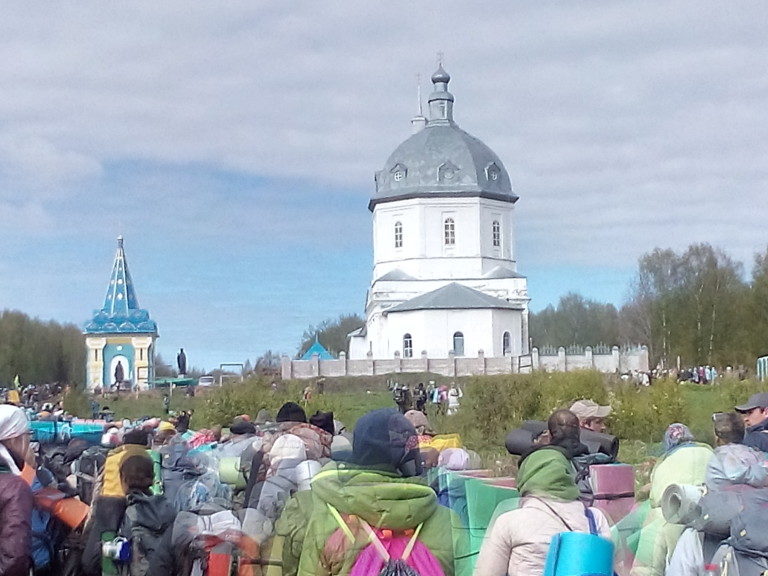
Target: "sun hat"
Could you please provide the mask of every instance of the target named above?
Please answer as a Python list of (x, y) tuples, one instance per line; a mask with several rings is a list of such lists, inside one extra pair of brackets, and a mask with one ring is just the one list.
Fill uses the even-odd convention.
[(610, 405), (602, 406), (590, 399), (583, 399), (577, 401), (572, 404), (569, 410), (582, 420), (593, 418), (605, 418), (613, 411)]

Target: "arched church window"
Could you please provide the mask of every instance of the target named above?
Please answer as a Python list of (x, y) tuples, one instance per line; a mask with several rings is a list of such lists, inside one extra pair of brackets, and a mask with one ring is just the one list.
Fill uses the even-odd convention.
[(413, 350), (412, 337), (410, 333), (406, 333), (403, 337), (403, 358), (412, 358), (413, 354)]
[(444, 244), (450, 246), (455, 245), (455, 224), (453, 218), (446, 218), (444, 222)]
[(493, 247), (500, 247), (501, 243), (501, 231), (500, 224), (498, 220), (494, 220), (492, 224), (492, 229)]
[(397, 221), (394, 225), (394, 232), (395, 248), (401, 248), (403, 244), (403, 229), (401, 221)]
[(464, 356), (464, 337), (462, 332), (456, 332), (453, 336), (453, 351), (456, 356)]
[(510, 332), (506, 331), (503, 334), (502, 343), (503, 351), (503, 355), (509, 355), (511, 352), (511, 339)]

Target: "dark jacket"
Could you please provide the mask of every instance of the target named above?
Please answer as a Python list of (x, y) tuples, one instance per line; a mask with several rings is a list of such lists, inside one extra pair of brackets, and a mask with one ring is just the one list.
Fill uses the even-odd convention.
[(127, 497), (127, 506), (119, 534), (132, 541), (133, 548), (131, 561), (130, 574), (141, 573), (151, 576), (170, 576), (175, 574), (174, 563), (174, 552), (171, 540), (176, 511), (163, 495), (149, 495), (139, 492), (130, 492)]
[(113, 497), (99, 496), (93, 501), (89, 519), (85, 527), (83, 537), (85, 543), (81, 561), (81, 573), (85, 576), (100, 576), (102, 572), (102, 533), (112, 533), (112, 539), (118, 531), (122, 521), (126, 505), (125, 497)]
[(6, 467), (0, 467), (0, 474), (0, 535), (0, 573), (4, 576), (28, 576), (31, 554), (31, 521), (33, 505), (33, 498), (31, 488), (20, 476), (13, 475)]
[(747, 428), (743, 444), (768, 453), (768, 418), (758, 424)]

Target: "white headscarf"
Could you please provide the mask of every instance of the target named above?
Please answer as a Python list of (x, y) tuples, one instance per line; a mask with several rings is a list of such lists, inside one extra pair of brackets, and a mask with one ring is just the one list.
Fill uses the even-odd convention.
[[(28, 432), (28, 421), (22, 409), (11, 405), (0, 405), (0, 442), (12, 439)], [(6, 447), (0, 443), (0, 460), (4, 461), (10, 468), (13, 474), (19, 475), (20, 471)]]

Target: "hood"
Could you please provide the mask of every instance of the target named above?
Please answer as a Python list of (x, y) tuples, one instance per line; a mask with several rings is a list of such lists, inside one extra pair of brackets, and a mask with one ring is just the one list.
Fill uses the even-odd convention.
[(415, 527), (429, 519), (434, 513), (437, 507), (436, 495), (434, 491), (414, 478), (404, 478), (388, 472), (357, 468), (344, 463), (330, 462), (312, 480), (312, 493), (323, 502), (330, 504), (343, 514), (352, 514), (360, 517), (374, 527), (382, 527), (398, 530), (404, 530)]
[(127, 497), (127, 501), (129, 510), (132, 506), (135, 513), (127, 516), (127, 520), (134, 525), (142, 526), (154, 532), (162, 532), (167, 527), (173, 524), (176, 514), (174, 507), (168, 501), (165, 497), (156, 495), (149, 495), (139, 492), (130, 492)]

